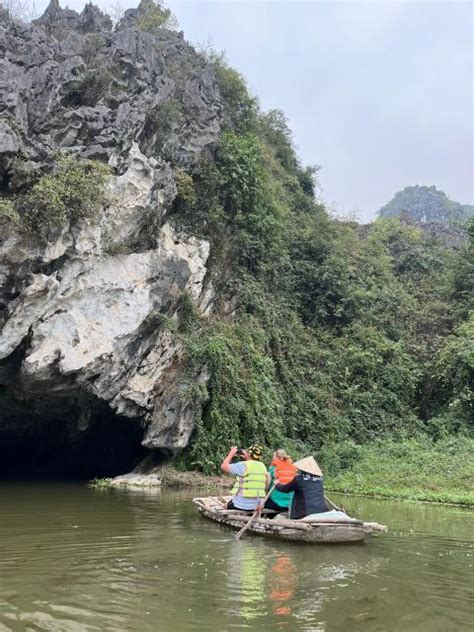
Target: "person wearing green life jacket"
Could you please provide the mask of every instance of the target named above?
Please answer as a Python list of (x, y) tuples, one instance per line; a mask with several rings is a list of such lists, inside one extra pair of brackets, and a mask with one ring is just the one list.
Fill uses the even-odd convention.
[(221, 465), (221, 470), (225, 473), (236, 475), (236, 479), (232, 491), (233, 498), (228, 502), (227, 509), (238, 509), (246, 511), (254, 511), (263, 500), (266, 494), (266, 490), (270, 482), (270, 477), (264, 464), (262, 463), (263, 449), (260, 445), (254, 444), (247, 449), (242, 451), (242, 461), (235, 463), (230, 463), (239, 450), (236, 446), (232, 447)]
[[(293, 479), (297, 472), (297, 468), (293, 465), (291, 457), (283, 449), (279, 449), (274, 452), (272, 463), (268, 470), (271, 477), (271, 486), (277, 480), (281, 483), (289, 483)], [(265, 503), (265, 508), (273, 510), (277, 512), (286, 512), (291, 505), (294, 493), (290, 492), (285, 493), (275, 489)]]

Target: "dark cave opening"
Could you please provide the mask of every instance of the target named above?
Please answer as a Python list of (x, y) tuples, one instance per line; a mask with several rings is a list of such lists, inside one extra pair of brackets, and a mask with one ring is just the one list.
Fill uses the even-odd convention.
[(3, 195), (11, 195), (11, 174), (9, 168), (8, 162), (4, 159), (0, 159), (0, 193)]
[[(63, 415), (44, 413), (28, 416), (15, 414), (9, 416), (8, 423), (0, 423), (0, 477), (11, 479), (44, 479), (89, 480), (96, 477), (111, 477), (128, 472), (134, 468), (137, 464), (152, 453), (141, 445), (143, 430), (139, 420), (116, 415), (106, 405), (95, 408), (84, 428), (80, 427), (77, 405), (72, 405), (70, 411), (65, 410)], [(157, 463), (167, 458), (164, 454), (153, 454), (153, 461)], [(0, 402), (2, 413), (6, 412), (4, 402)]]

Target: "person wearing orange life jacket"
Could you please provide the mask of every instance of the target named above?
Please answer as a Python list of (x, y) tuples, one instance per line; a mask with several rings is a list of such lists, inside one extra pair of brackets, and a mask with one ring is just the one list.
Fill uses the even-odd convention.
[[(297, 471), (296, 467), (293, 465), (291, 457), (282, 448), (275, 451), (269, 471), (271, 478), (271, 486), (276, 479), (282, 484), (286, 484), (292, 481)], [(265, 503), (265, 508), (280, 512), (286, 512), (289, 508), (292, 502), (293, 496), (293, 492), (287, 493), (282, 492), (275, 489)]]
[(264, 499), (266, 494), (266, 490), (270, 482), (270, 477), (265, 466), (261, 461), (263, 454), (263, 448), (257, 443), (242, 451), (243, 461), (236, 463), (230, 463), (238, 451), (238, 447), (233, 446), (224, 460), (221, 465), (221, 470), (226, 473), (232, 474), (236, 476), (236, 480), (232, 491), (233, 497), (226, 507), (229, 509), (238, 509), (246, 511), (254, 511)]

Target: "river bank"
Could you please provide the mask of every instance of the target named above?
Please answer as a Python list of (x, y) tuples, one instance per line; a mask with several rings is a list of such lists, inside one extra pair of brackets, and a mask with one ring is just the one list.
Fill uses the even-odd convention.
[(385, 498), (455, 504), (474, 507), (474, 440), (464, 437), (456, 437), (433, 443), (413, 439), (401, 441), (378, 441), (366, 446), (359, 446), (348, 443), (326, 449), (322, 455), (323, 470), (326, 474), (326, 489), (330, 491)]
[[(434, 444), (416, 440), (392, 441), (379, 441), (367, 446), (360, 446), (348, 442), (325, 447), (317, 456), (325, 473), (325, 486), (327, 491), (363, 496), (451, 504), (474, 507), (474, 440), (462, 437), (443, 441)], [(182, 471), (170, 465), (154, 468), (145, 474), (130, 479), (126, 476), (113, 479), (96, 479), (89, 484), (94, 487), (139, 487), (160, 486), (173, 489), (180, 489), (200, 487), (210, 491), (230, 489), (232, 482), (229, 477), (207, 475), (197, 471)]]
[(233, 482), (231, 477), (206, 475), (198, 471), (183, 471), (178, 469), (171, 465), (153, 467), (146, 474), (126, 475), (113, 478), (97, 478), (90, 481), (89, 486), (94, 488), (123, 487), (154, 487), (158, 486), (171, 489), (205, 488), (210, 491), (215, 490), (229, 490)]

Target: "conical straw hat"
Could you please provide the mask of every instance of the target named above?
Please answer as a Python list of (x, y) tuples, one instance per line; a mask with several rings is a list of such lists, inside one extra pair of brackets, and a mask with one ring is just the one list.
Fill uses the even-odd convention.
[(294, 462), (294, 466), (300, 470), (304, 472), (312, 474), (316, 476), (322, 476), (322, 472), (319, 466), (313, 456), (310, 456)]

